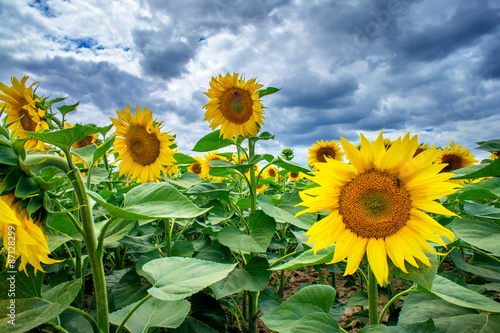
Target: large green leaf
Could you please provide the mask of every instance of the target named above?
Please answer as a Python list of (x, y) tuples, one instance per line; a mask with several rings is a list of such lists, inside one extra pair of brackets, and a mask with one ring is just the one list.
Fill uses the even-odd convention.
[(485, 296), (471, 290), (463, 287), (439, 275), (436, 275), (431, 291), (435, 295), (448, 302), (462, 307), (480, 310), (495, 313), (500, 313), (500, 304)]
[(329, 314), (321, 312), (317, 312), (313, 313), (310, 313), (300, 318), (290, 331), (292, 333), (314, 333), (337, 332), (344, 332), (340, 328), (336, 320)]
[(333, 304), (335, 296), (335, 289), (327, 285), (311, 285), (299, 290), (286, 301), (280, 305), (272, 312), (261, 317), (263, 321), (269, 328), (283, 333), (292, 332), (295, 326), (301, 325), (300, 319), (305, 316), (314, 313), (323, 313), (328, 314), (329, 310)]
[(493, 178), (485, 179), (477, 183), (473, 183), (464, 185), (463, 189), (457, 196), (458, 199), (463, 200), (472, 200), (491, 199), (495, 199), (500, 197), (500, 177), (495, 177)]
[(229, 195), (230, 192), (225, 183), (203, 183), (190, 188), (186, 193), (187, 194), (191, 195), (214, 196), (224, 200), (227, 202), (230, 202)]
[(164, 300), (176, 300), (183, 299), (216, 282), (226, 277), (234, 268), (237, 264), (225, 264), (202, 260), (194, 258), (174, 257), (168, 257), (150, 261), (143, 266), (142, 270), (148, 274), (154, 281), (153, 286), (147, 292), (156, 298)]
[(271, 275), (271, 271), (269, 271), (269, 265), (266, 259), (259, 257), (254, 257), (241, 269), (236, 269), (229, 273), (227, 277), (210, 286), (217, 299), (245, 290), (254, 291), (259, 291), (263, 289), (268, 285)]
[(37, 298), (33, 298), (15, 299), (14, 307), (15, 319), (15, 326), (8, 322), (13, 318), (8, 316), (12, 311), (8, 307), (12, 307), (11, 299), (0, 300), (0, 332), (14, 332), (19, 333), (26, 332), (48, 321), (62, 313), (71, 303), (77, 295), (81, 286), (81, 279), (76, 279), (69, 282), (64, 283), (53, 288), (46, 292), (45, 296), (48, 300)]
[(96, 201), (109, 211), (112, 216), (131, 220), (140, 219), (177, 218), (192, 218), (198, 216), (207, 212), (210, 208), (202, 209), (193, 204), (192, 201), (183, 195), (173, 186), (164, 182), (159, 183), (149, 183), (137, 186), (125, 194), (123, 209), (108, 203), (95, 192), (88, 191), (89, 195)]
[(196, 174), (189, 172), (185, 172), (178, 178), (174, 180), (175, 179), (167, 178), (165, 179), (166, 181), (180, 187), (185, 188), (190, 188), (198, 184), (202, 181), (200, 177)]
[(473, 216), (482, 218), (495, 219), (500, 219), (500, 209), (493, 206), (489, 206), (476, 203), (472, 202), (468, 202), (464, 204), (464, 209), (466, 213)]
[(48, 132), (25, 132), (29, 137), (35, 139), (54, 145), (60, 148), (65, 151), (69, 150), (73, 144), (83, 139), (89, 135), (95, 134), (100, 132), (104, 128), (88, 126), (77, 124), (73, 127), (68, 129), (64, 129), (56, 131)]
[(180, 164), (189, 164), (196, 163), (197, 161), (196, 159), (190, 156), (186, 155), (182, 153), (174, 153), (173, 156), (177, 163)]
[(457, 251), (453, 251), (450, 255), (452, 259), (455, 266), (462, 270), (470, 273), (475, 275), (479, 275), (489, 279), (500, 280), (500, 273), (499, 268), (488, 265), (485, 267), (474, 264), (476, 263), (471, 264), (467, 263)]
[(492, 139), (494, 140), (490, 140), (481, 142), (476, 142), (479, 146), (474, 149), (478, 149), (490, 152), (499, 152), (500, 150), (500, 139)]
[(407, 325), (397, 326), (392, 326), (388, 327), (390, 333), (435, 333), (439, 332), (436, 329), (433, 319), (428, 319), (428, 320), (424, 322), (420, 322)]
[(472, 314), (465, 315), (443, 318), (439, 318), (434, 320), (435, 325), (438, 332), (463, 332), (486, 333), (500, 332), (500, 315)]
[(433, 319), (445, 317), (452, 317), (470, 314), (478, 314), (477, 310), (462, 307), (457, 305), (451, 304), (441, 299), (425, 294), (413, 292), (407, 296), (398, 319), (398, 326), (408, 325), (419, 322), (424, 322), (431, 318)]
[[(133, 313), (124, 326), (132, 333), (143, 333), (148, 332), (150, 328), (156, 327), (173, 328), (179, 327), (190, 311), (190, 304), (187, 300), (167, 301), (154, 298), (150, 298)], [(110, 323), (118, 326), (123, 320), (128, 313), (138, 302), (136, 302), (120, 310), (111, 313), (109, 317)]]
[(234, 226), (229, 226), (222, 229), (217, 235), (219, 242), (224, 245), (235, 251), (257, 252), (258, 253), (266, 252), (276, 228), (275, 221), (261, 211), (256, 211), (250, 215), (249, 220), (250, 233), (249, 236)]
[(390, 273), (397, 277), (414, 282), (423, 287), (429, 290), (431, 289), (434, 279), (437, 273), (438, 267), (438, 262), (437, 257), (435, 254), (424, 252), (432, 266), (427, 266), (417, 259), (416, 261), (420, 268), (416, 268), (405, 261), (405, 267), (409, 273), (407, 274), (397, 267), (391, 263), (389, 267), (390, 269)]
[(488, 251), (496, 255), (500, 255), (500, 228), (494, 221), (480, 220), (472, 221), (463, 217), (462, 219), (455, 219), (452, 224), (452, 229), (457, 237), (470, 244), (481, 249)]
[(451, 179), (474, 179), (486, 177), (494, 177), (500, 175), (500, 159), (496, 159), (490, 163), (490, 162), (472, 166), (452, 171), (456, 175)]
[(199, 292), (190, 297), (191, 306), (191, 310), (190, 314), (182, 324), (180, 327), (172, 331), (176, 333), (190, 333), (194, 332), (199, 333), (211, 333), (226, 332), (228, 322), (225, 310), (224, 310), (219, 302), (214, 298), (202, 292)]
[[(230, 145), (236, 143), (233, 141), (228, 139), (224, 139), (221, 135), (220, 130), (215, 131), (210, 133), (206, 135), (198, 141), (192, 151), (199, 152), (206, 152), (215, 150), (226, 147)], [(243, 140), (243, 138), (238, 138), (237, 142), (240, 144)]]
[(304, 252), (295, 258), (289, 261), (278, 266), (272, 268), (272, 270), (288, 270), (302, 267), (306, 266), (322, 264), (331, 262), (333, 258), (334, 254), (335, 244), (328, 247), (320, 250), (315, 254), (312, 250)]
[(0, 273), (0, 295), (6, 299), (11, 292), (15, 292), (15, 299), (30, 298), (41, 298), (41, 289), (43, 281), (44, 273), (38, 270), (36, 275), (32, 266), (27, 265), (26, 268), (28, 275), (23, 271), (15, 271), (5, 270)]
[[(295, 216), (299, 212), (305, 208), (302, 206), (296, 206), (303, 201), (300, 197), (298, 190), (291, 192), (287, 192), (284, 194), (280, 204), (279, 203), (279, 208), (280, 208), (290, 213)], [(310, 228), (317, 220), (317, 213), (306, 213), (296, 217), (297, 218)]]
[(301, 172), (305, 173), (309, 173), (313, 171), (307, 166), (303, 165), (283, 159), (279, 155), (273, 162), (274, 166), (275, 165), (290, 172), (297, 173), (297, 174)]
[(265, 196), (261, 196), (258, 200), (258, 204), (264, 212), (268, 215), (272, 217), (279, 223), (289, 223), (293, 225), (302, 229), (307, 230), (312, 226), (305, 223), (287, 211), (274, 205), (271, 199)]

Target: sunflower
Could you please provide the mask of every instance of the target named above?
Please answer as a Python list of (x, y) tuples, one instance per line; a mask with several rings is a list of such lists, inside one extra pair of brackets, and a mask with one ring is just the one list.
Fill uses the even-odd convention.
[(210, 84), (210, 89), (204, 94), (211, 99), (207, 104), (202, 107), (207, 110), (203, 119), (210, 122), (210, 127), (214, 130), (221, 125), (221, 135), (225, 138), (236, 140), (240, 134), (245, 138), (255, 136), (260, 128), (259, 124), (264, 126), (264, 120), (262, 104), (259, 100), (259, 90), (263, 85), (256, 83), (256, 78), (246, 81), (239, 77), (238, 73), (228, 74), (224, 77), (220, 74), (218, 78), (212, 77)]
[(219, 177), (210, 175), (209, 172), (212, 167), (209, 164), (210, 161), (219, 160), (228, 160), (224, 157), (219, 155), (217, 151), (212, 151), (214, 152), (210, 152), (204, 156), (204, 159), (202, 163), (202, 174), (204, 179), (211, 179), (216, 182), (221, 181), (225, 178), (223, 177)]
[(436, 148), (431, 148), (413, 157), (418, 145), (417, 136), (410, 138), (409, 133), (393, 142), (390, 148), (386, 151), (381, 133), (372, 145), (362, 134), (360, 150), (342, 137), (341, 144), (351, 165), (330, 158), (324, 163), (317, 164), (317, 171), (304, 176), (320, 186), (299, 192), (303, 202), (299, 204), (308, 208), (298, 214), (318, 212), (322, 210), (331, 211), (328, 215), (314, 224), (306, 234), (310, 236), (307, 242), (312, 243), (314, 252), (336, 243), (332, 264), (347, 258), (346, 274), (354, 274), (366, 252), (370, 266), (379, 284), (389, 281), (387, 255), (397, 267), (406, 272), (405, 261), (418, 268), (416, 258), (429, 267), (430, 263), (422, 250), (434, 252), (427, 240), (445, 245), (440, 235), (444, 235), (451, 241), (454, 237), (454, 233), (443, 227), (423, 211), (446, 215), (455, 215), (434, 200), (456, 192), (458, 185), (446, 181), (454, 174), (448, 173), (438, 173), (447, 165), (443, 164), (431, 164), (437, 153)]
[[(16, 259), (21, 257), (21, 262), (18, 268), (20, 272), (23, 269), (27, 275), (26, 264), (33, 266), (36, 274), (37, 270), (44, 271), (41, 266), (41, 263), (48, 264), (52, 264), (60, 261), (49, 258), (50, 251), (48, 245), (48, 238), (44, 233), (41, 227), (36, 224), (29, 215), (26, 209), (20, 210), (19, 206), (19, 202), (14, 203), (16, 197), (12, 194), (0, 196), (0, 238), (3, 238), (3, 248), (1, 252), (15, 248), (12, 254)], [(15, 240), (15, 245), (9, 244), (13, 236)]]
[[(40, 101), (33, 91), (33, 87), (37, 82), (26, 88), (26, 82), (29, 76), (24, 76), (20, 81), (14, 77), (11, 78), (12, 87), (9, 87), (0, 82), (0, 91), (4, 94), (0, 94), (0, 99), (6, 103), (0, 103), (0, 108), (5, 106), (5, 112), (8, 113), (7, 119), (7, 123), (13, 123), (8, 127), (13, 133), (13, 138), (28, 138), (27, 132), (37, 132), (49, 129), (48, 123), (41, 118), (45, 115), (45, 110), (38, 108), (36, 103)], [(45, 144), (41, 141), (30, 139), (25, 142), (25, 149), (33, 149), (37, 151), (46, 151)]]
[[(74, 149), (79, 149), (88, 146), (92, 144), (95, 144), (97, 139), (98, 135), (97, 133), (86, 136), (85, 138), (84, 138), (76, 142), (73, 146)], [(75, 126), (67, 122), (65, 122), (65, 128), (72, 128)]]
[(428, 149), (429, 149), (429, 145), (427, 144), (420, 144), (417, 148), (414, 154), (414, 157), (424, 151)]
[(491, 160), (498, 159), (500, 156), (500, 152), (492, 152), (490, 156), (489, 155), (489, 159), (493, 159)]
[(124, 110), (116, 111), (119, 119), (110, 118), (116, 129), (116, 138), (114, 142), (115, 148), (111, 153), (119, 153), (118, 157), (115, 161), (121, 160), (120, 165), (120, 176), (124, 174), (132, 180), (139, 179), (142, 183), (147, 182), (151, 182), (159, 178), (161, 173), (165, 173), (164, 165), (172, 165), (174, 162), (173, 151), (170, 147), (173, 143), (173, 137), (169, 134), (160, 132), (160, 123), (153, 122), (152, 111), (148, 111), (146, 107), (141, 111), (137, 104), (136, 109), (135, 116), (131, 114), (129, 104)]
[(289, 172), (287, 175), (290, 182), (295, 182), (303, 178), (302, 177), (301, 175), (297, 173)]
[(462, 145), (457, 145), (452, 141), (449, 146), (445, 147), (445, 149), (439, 151), (435, 159), (435, 163), (443, 163), (448, 165), (441, 172), (451, 172), (455, 170), (474, 165), (474, 163), (478, 162), (474, 157), (476, 155), (471, 155), (468, 148), (462, 149)]
[(339, 146), (339, 142), (335, 141), (325, 141), (321, 140), (316, 142), (316, 144), (313, 144), (313, 148), (308, 148), (309, 155), (307, 159), (309, 164), (314, 166), (319, 163), (325, 163), (328, 158), (334, 159), (340, 161), (342, 161), (344, 153), (342, 153)]
[(276, 168), (273, 167), (273, 166), (269, 166), (264, 170), (263, 174), (263, 178), (277, 178), (278, 174)]
[(197, 161), (193, 163), (188, 167), (187, 171), (198, 175), (200, 178), (204, 178), (202, 171), (202, 166), (203, 160), (201, 157), (197, 156), (196, 156), (193, 158)]

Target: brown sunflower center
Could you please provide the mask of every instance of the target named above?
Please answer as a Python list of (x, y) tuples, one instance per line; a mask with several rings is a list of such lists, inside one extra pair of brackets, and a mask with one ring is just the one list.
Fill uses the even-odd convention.
[(276, 175), (276, 171), (273, 169), (269, 169), (268, 172), (269, 177), (275, 177)]
[(331, 157), (329, 158), (335, 159), (336, 154), (335, 149), (334, 149), (330, 147), (321, 147), (317, 152), (317, 161), (325, 163), (326, 161), (326, 157)]
[(144, 126), (138, 125), (134, 125), (130, 127), (126, 139), (125, 137), (127, 147), (128, 147), (130, 155), (135, 162), (143, 166), (150, 165), (156, 161), (160, 153), (160, 142), (156, 135), (148, 132)]
[(290, 177), (295, 179), (296, 178), (299, 176), (297, 173), (290, 172)]
[(458, 156), (454, 155), (444, 155), (442, 159), (442, 163), (447, 163), (448, 165), (441, 171), (444, 172), (449, 172), (462, 168), (463, 163), (462, 159)]
[(357, 176), (357, 177), (342, 187), (339, 199), (339, 212), (348, 228), (357, 235), (366, 238), (384, 238), (393, 234), (405, 226), (410, 217), (411, 202), (411, 198), (403, 183), (393, 174), (386, 172), (371, 170)]
[(77, 149), (85, 147), (91, 144), (92, 144), (93, 137), (90, 135), (89, 135), (75, 143), (75, 148)]
[(253, 101), (249, 92), (238, 88), (232, 88), (224, 92), (221, 98), (220, 109), (225, 118), (232, 123), (238, 124), (242, 124), (249, 120), (253, 114)]
[(200, 162), (196, 162), (192, 164), (192, 171), (196, 174), (201, 174), (202, 169), (201, 164)]
[(22, 116), (22, 118), (20, 120), (21, 125), (25, 131), (29, 131), (33, 132), (36, 131), (36, 123), (32, 118), (29, 113), (29, 112), (23, 109), (20, 109), (20, 116)]
[(421, 147), (420, 147), (418, 148), (417, 148), (413, 156), (414, 157), (423, 152), (425, 149)]

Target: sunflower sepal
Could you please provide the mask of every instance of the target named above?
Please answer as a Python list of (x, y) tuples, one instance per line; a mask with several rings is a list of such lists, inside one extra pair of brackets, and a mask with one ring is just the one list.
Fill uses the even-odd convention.
[(17, 138), (12, 141), (12, 146), (14, 150), (19, 156), (19, 158), (24, 160), (26, 158), (26, 154), (25, 143), (30, 139), (28, 138)]
[(1, 127), (0, 125), (0, 135), (3, 135), (5, 138), (10, 139), (10, 134), (7, 129), (7, 128), (2, 125)]

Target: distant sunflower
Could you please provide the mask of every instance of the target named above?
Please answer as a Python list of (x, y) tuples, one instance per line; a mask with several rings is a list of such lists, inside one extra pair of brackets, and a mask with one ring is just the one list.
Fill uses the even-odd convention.
[(309, 155), (307, 159), (309, 164), (314, 166), (318, 163), (325, 163), (328, 158), (337, 160), (342, 161), (344, 153), (342, 152), (338, 142), (334, 140), (335, 141), (325, 141), (321, 140), (316, 142), (316, 144), (313, 144), (313, 148), (308, 148)]
[(202, 167), (203, 160), (201, 157), (197, 156), (196, 156), (193, 158), (197, 161), (193, 163), (188, 167), (187, 171), (198, 175), (200, 178), (204, 178)]
[(315, 164), (318, 170), (306, 177), (320, 186), (299, 192), (303, 201), (300, 205), (308, 207), (297, 215), (318, 212), (322, 210), (329, 210), (330, 214), (314, 224), (306, 234), (310, 236), (308, 242), (313, 244), (313, 251), (317, 251), (336, 243), (332, 264), (347, 258), (346, 274), (354, 274), (366, 252), (368, 261), (377, 280), (380, 285), (388, 281), (388, 256), (397, 267), (406, 272), (405, 261), (418, 268), (416, 258), (429, 267), (430, 263), (423, 250), (433, 252), (427, 240), (445, 245), (439, 235), (443, 235), (453, 241), (454, 233), (443, 227), (423, 211), (446, 215), (455, 215), (434, 200), (456, 192), (458, 185), (446, 181), (454, 174), (448, 173), (439, 173), (445, 164), (431, 164), (437, 153), (433, 147), (413, 157), (418, 145), (417, 136), (409, 138), (409, 133), (393, 142), (390, 148), (386, 151), (381, 131), (376, 141), (371, 144), (362, 134), (360, 150), (342, 137), (341, 142), (350, 165), (334, 159), (327, 159), (326, 163)]
[(263, 174), (263, 178), (277, 178), (278, 174), (276, 168), (273, 167), (273, 166), (269, 166), (264, 170)]
[[(0, 104), (0, 108), (6, 106), (4, 111), (8, 114), (7, 123), (13, 123), (8, 127), (13, 133), (13, 138), (28, 138), (27, 132), (37, 132), (49, 129), (48, 123), (41, 118), (45, 115), (45, 110), (38, 108), (36, 104), (39, 100), (33, 92), (33, 87), (37, 82), (26, 88), (26, 82), (29, 76), (24, 76), (20, 81), (14, 77), (11, 78), (12, 87), (9, 87), (0, 82), (0, 89), (3, 94), (0, 94), (0, 100), (3, 100), (5, 103)], [(33, 149), (37, 151), (45, 151), (45, 144), (41, 141), (30, 139), (25, 144), (25, 149)]]
[[(86, 136), (85, 138), (84, 138), (76, 142), (73, 146), (74, 149), (79, 149), (88, 146), (92, 144), (95, 144), (97, 139), (98, 135), (97, 133)], [(67, 122), (65, 124), (65, 128), (72, 128), (75, 126)]]
[(462, 145), (457, 145), (452, 141), (449, 146), (445, 147), (445, 149), (439, 151), (434, 162), (439, 164), (443, 163), (448, 165), (441, 172), (451, 172), (455, 170), (474, 165), (474, 163), (478, 162), (474, 157), (476, 155), (471, 155), (468, 148), (462, 149)]
[(290, 172), (286, 175), (288, 176), (288, 180), (291, 182), (295, 182), (303, 178), (302, 177), (301, 175), (297, 173)]
[(427, 144), (420, 144), (417, 148), (414, 154), (414, 157), (421, 153), (422, 152), (428, 149), (429, 149), (429, 145)]
[(34, 267), (35, 273), (39, 270), (44, 272), (40, 263), (48, 264), (52, 264), (60, 261), (49, 258), (50, 251), (48, 246), (49, 242), (41, 227), (34, 223), (33, 219), (29, 215), (26, 209), (20, 210), (19, 202), (14, 203), (16, 197), (12, 194), (0, 196), (0, 238), (3, 238), (3, 251), (13, 247), (9, 245), (9, 237), (14, 231), (15, 245), (13, 254), (16, 258), (21, 257), (21, 262), (18, 268), (20, 272), (23, 269), (27, 275), (26, 265), (29, 264)]
[(115, 149), (111, 153), (120, 153), (115, 162), (121, 160), (119, 167), (120, 169), (120, 176), (124, 175), (132, 180), (139, 179), (141, 183), (150, 182), (161, 177), (161, 173), (165, 174), (164, 165), (172, 165), (174, 162), (173, 151), (170, 147), (173, 143), (173, 137), (169, 134), (160, 132), (160, 123), (153, 122), (152, 111), (148, 111), (146, 106), (142, 111), (137, 104), (136, 109), (135, 116), (131, 114), (129, 104), (124, 110), (116, 111), (119, 119), (110, 118), (116, 129), (116, 138), (114, 142)]
[(492, 152), (490, 156), (489, 155), (489, 159), (493, 159), (491, 160), (498, 159), (500, 156), (500, 152)]
[(239, 77), (238, 73), (228, 74), (224, 77), (220, 74), (218, 78), (212, 77), (210, 84), (210, 89), (204, 94), (211, 99), (203, 108), (206, 109), (205, 120), (210, 122), (210, 127), (214, 130), (221, 126), (220, 132), (223, 138), (232, 139), (236, 140), (240, 134), (245, 138), (255, 136), (259, 130), (259, 124), (264, 126), (264, 120), (262, 104), (259, 100), (259, 90), (263, 85), (256, 83), (256, 78), (246, 81)]
[(212, 151), (214, 152), (210, 152), (204, 156), (204, 159), (202, 163), (202, 170), (203, 178), (208, 179), (210, 179), (216, 182), (221, 181), (225, 178), (223, 177), (219, 177), (210, 175), (209, 172), (212, 167), (209, 164), (210, 161), (219, 160), (228, 160), (224, 157), (219, 155), (217, 151)]

